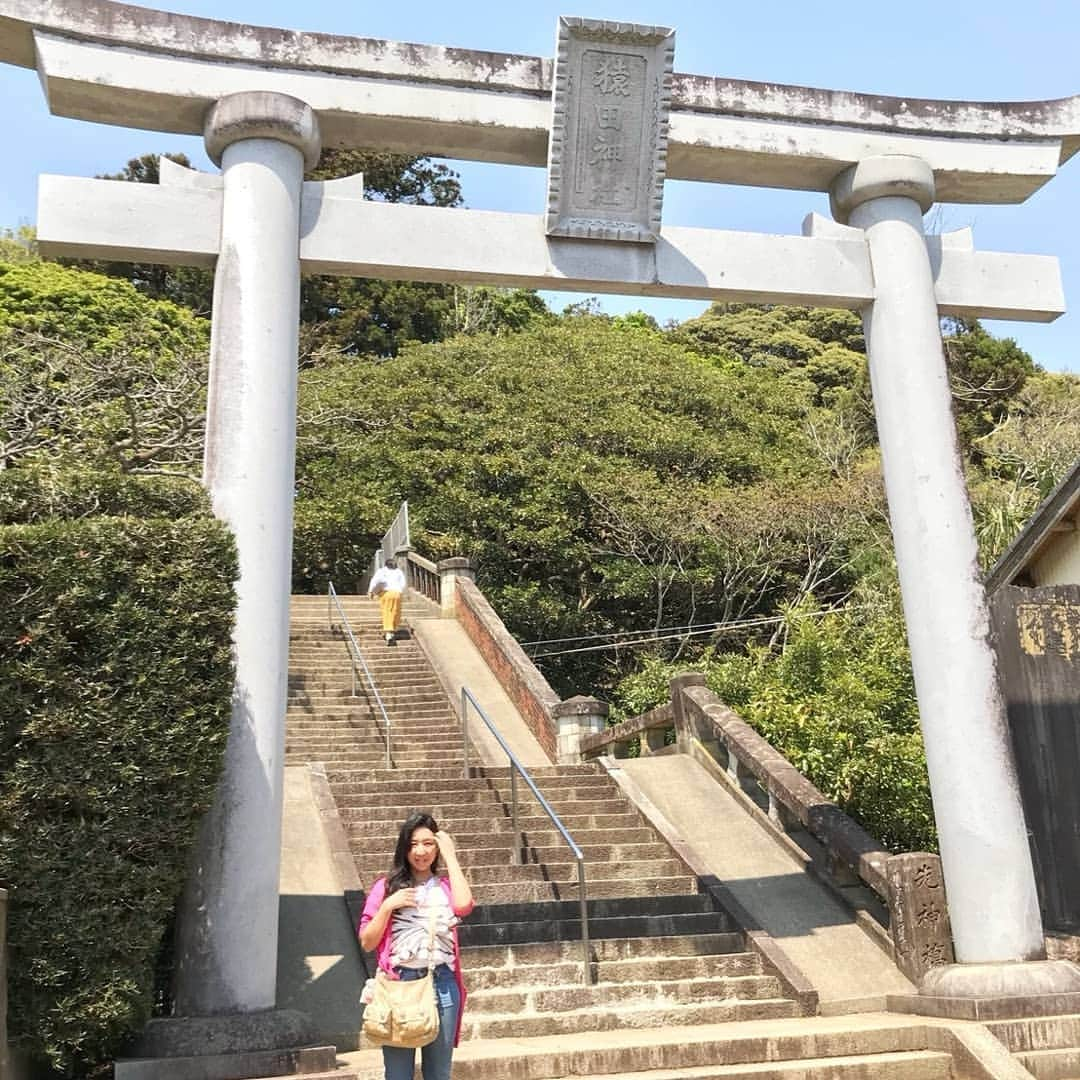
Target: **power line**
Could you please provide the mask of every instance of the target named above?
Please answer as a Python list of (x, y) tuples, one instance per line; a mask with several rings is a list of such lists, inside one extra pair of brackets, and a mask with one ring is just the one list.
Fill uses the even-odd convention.
[(635, 635), (673, 631), (685, 631), (700, 628), (715, 627), (722, 624), (712, 622), (697, 624), (687, 624), (683, 626), (668, 626), (638, 630), (614, 631), (554, 639), (542, 639), (518, 643), (524, 648), (532, 646), (554, 644), (560, 644), (577, 641), (611, 638), (627, 635)]
[[(681, 633), (645, 637), (571, 649), (553, 650), (532, 655), (532, 659), (536, 660), (548, 657), (637, 646), (661, 641), (676, 640), (686, 637), (725, 630), (740, 629), (782, 622), (788, 616), (774, 616), (756, 619), (736, 621), (726, 623), (696, 624), (704, 628), (691, 630)], [(805, 614), (810, 615), (824, 614), (823, 611)], [(649, 633), (640, 630), (636, 633)]]

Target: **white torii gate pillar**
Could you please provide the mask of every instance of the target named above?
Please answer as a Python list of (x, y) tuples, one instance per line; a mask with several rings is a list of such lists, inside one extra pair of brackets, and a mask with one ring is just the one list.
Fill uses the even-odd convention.
[(319, 160), (320, 140), (316, 115), (306, 103), (280, 93), (252, 92), (223, 97), (209, 111), (205, 125), (206, 152), (224, 171), (221, 234), (215, 277), (204, 479), (216, 514), (233, 529), (239, 554), (238, 604), (234, 634), (236, 677), (224, 771), (205, 822), (180, 915), (175, 1005), (181, 1015), (211, 1016), (274, 1009), (276, 985), (278, 905), (294, 485), (300, 269), (299, 228), (303, 172)]
[(1070, 965), (1014, 963), (1046, 957), (1037, 893), (1003, 700), (1000, 693), (972, 518), (956, 436), (933, 277), (922, 220), (935, 198), (933, 170), (919, 158), (892, 155), (867, 158), (839, 175), (831, 194), (834, 217), (864, 231), (874, 278), (874, 300), (862, 313), (885, 481), (957, 961), (955, 966), (931, 970), (923, 981), (922, 993), (945, 996), (1035, 992), (1042, 980), (1064, 979), (1064, 984), (1037, 989), (1075, 989), (1076, 971)]

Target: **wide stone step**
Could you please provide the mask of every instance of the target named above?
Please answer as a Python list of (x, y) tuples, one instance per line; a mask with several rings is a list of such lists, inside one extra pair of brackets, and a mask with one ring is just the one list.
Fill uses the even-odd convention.
[[(745, 952), (745, 937), (741, 931), (724, 931), (641, 937), (608, 937), (592, 935), (590, 941), (590, 956), (598, 971), (621, 970), (622, 965), (676, 964), (693, 963), (700, 959), (709, 964), (722, 965), (730, 961), (740, 970), (720, 973), (761, 973), (759, 956)], [(579, 925), (576, 939), (525, 942), (490, 945), (462, 945), (462, 964), (468, 986), (473, 986), (474, 971), (477, 978), (491, 977), (501, 981), (502, 972), (511, 978), (518, 972), (522, 979), (533, 979), (546, 970), (558, 971), (573, 969), (575, 979), (580, 974), (582, 961)], [(656, 898), (649, 898), (645, 903), (654, 903)]]
[[(388, 808), (416, 804), (419, 800), (441, 805), (448, 805), (459, 799), (463, 803), (487, 803), (498, 808), (504, 816), (512, 817), (513, 800), (510, 791), (502, 791), (485, 783), (462, 779), (456, 784), (445, 782), (437, 788), (411, 790), (404, 785), (388, 790), (372, 791), (366, 782), (354, 780), (363, 770), (334, 768), (328, 771), (328, 778), (335, 791), (348, 792), (352, 806), (382, 806)], [(561, 799), (550, 789), (542, 792), (549, 804), (558, 813), (592, 812), (602, 808), (610, 808), (612, 812), (631, 812), (633, 805), (619, 795), (599, 800), (594, 789), (582, 793), (574, 789), (562, 789), (565, 793)], [(518, 817), (527, 809), (535, 811), (538, 805), (530, 792), (518, 794)]]
[(520, 1038), (547, 1035), (565, 1035), (630, 1028), (649, 1028), (721, 1023), (735, 1021), (792, 1017), (798, 1015), (798, 1006), (790, 1000), (780, 998), (769, 1000), (713, 1002), (683, 1005), (668, 1005), (653, 1003), (629, 1004), (571, 1012), (540, 1015), (502, 1014), (484, 1014), (466, 1008), (462, 1028), (462, 1039)]
[[(614, 843), (610, 845), (578, 843), (585, 857), (587, 866), (600, 865), (605, 862), (617, 863), (621, 861), (647, 862), (671, 860), (671, 850), (661, 843)], [(468, 851), (468, 866), (481, 866), (501, 863), (512, 854), (513, 846), (491, 846), (480, 843), (474, 846), (467, 846), (458, 842), (459, 853)], [(556, 846), (526, 847), (522, 855), (525, 862), (548, 865), (566, 861), (568, 854), (567, 845)]]
[(1014, 1054), (1016, 1060), (1038, 1080), (1077, 1080), (1080, 1076), (1080, 1048), (1057, 1048), (1051, 1049), (1025, 1051)]
[[(325, 712), (329, 715), (337, 715), (344, 711), (359, 711), (365, 708), (379, 708), (374, 699), (362, 694), (353, 697), (347, 689), (334, 692), (321, 692), (317, 694), (309, 694), (294, 689), (287, 699), (286, 712)], [(379, 692), (384, 707), (389, 711), (392, 706), (399, 709), (439, 705), (448, 708), (446, 694), (440, 690), (427, 690), (405, 686), (393, 687), (378, 686)]]
[[(372, 775), (372, 781), (398, 781), (407, 783), (428, 778), (435, 779), (446, 776), (455, 778), (461, 775), (461, 767), (445, 766), (439, 769), (418, 771), (396, 770), (377, 770)], [(542, 786), (542, 781), (553, 778), (598, 774), (600, 768), (595, 762), (576, 765), (556, 765), (534, 766), (529, 769), (530, 774), (537, 783)], [(483, 766), (471, 765), (470, 770), (472, 778), (510, 779), (510, 766)]]
[[(537, 882), (551, 883), (564, 896), (572, 886), (574, 897), (578, 895), (576, 863), (527, 864), (521, 865), (506, 863), (480, 865), (472, 863), (463, 855), (462, 862), (468, 869), (470, 881), (474, 889), (488, 885)], [(652, 883), (676, 880), (686, 883), (690, 879), (684, 867), (674, 859), (656, 863), (596, 864), (586, 876), (586, 895), (592, 895), (595, 887), (601, 884), (632, 883), (648, 894)], [(386, 864), (386, 856), (357, 856), (354, 852), (354, 859), (362, 880), (381, 873)], [(600, 895), (611, 895), (610, 891)]]
[[(476, 774), (476, 770), (470, 770), (472, 775), (465, 779), (460, 768), (453, 770), (440, 770), (438, 775), (418, 774), (404, 782), (397, 777), (384, 774), (366, 779), (365, 784), (368, 790), (382, 793), (405, 787), (413, 791), (436, 791), (464, 783), (482, 784), (506, 797), (510, 795), (510, 777), (490, 777)], [(582, 774), (562, 775), (533, 776), (541, 791), (546, 795), (550, 791), (559, 791), (589, 794), (601, 787), (605, 790), (617, 791), (615, 785), (607, 777), (596, 774)], [(521, 790), (519, 780), (519, 798), (533, 798), (527, 792)]]
[[(623, 845), (649, 845), (656, 836), (646, 827), (625, 830), (611, 829), (581, 830), (574, 834), (574, 839), (588, 856), (590, 847), (598, 847), (602, 850)], [(514, 845), (514, 833), (507, 822), (498, 832), (486, 828), (481, 832), (452, 832), (460, 852), (474, 852), (486, 848), (499, 852), (509, 853)], [(392, 851), (397, 835), (397, 828), (375, 833), (353, 831), (361, 822), (353, 821), (348, 826), (350, 846), (354, 853), (387, 853)], [(536, 836), (532, 839), (526, 836), (526, 854), (530, 844), (553, 845), (553, 832), (546, 835)]]
[[(638, 816), (626, 799), (612, 799), (549, 800), (550, 805), (567, 828), (571, 827), (570, 823), (585, 817), (619, 817), (636, 823)], [(329, 780), (340, 806), (357, 809), (378, 805), (377, 800), (363, 791), (363, 783), (349, 783), (336, 775)], [(426, 803), (433, 805), (445, 805), (448, 810), (452, 808), (455, 795), (448, 795), (442, 801), (431, 798), (425, 794), (412, 798), (407, 795), (395, 796), (393, 802), (387, 801), (380, 804), (390, 812), (394, 807), (411, 806)], [(518, 822), (523, 826), (535, 820), (551, 821), (542, 810), (537, 813), (528, 804), (519, 806)], [(511, 817), (511, 806), (489, 796), (490, 805), (495, 808), (495, 816)]]
[[(473, 885), (473, 893), (478, 902), (491, 903), (514, 901), (539, 901), (576, 898), (578, 891), (577, 881), (552, 881), (540, 880), (482, 883)], [(643, 880), (605, 879), (596, 879), (587, 881), (587, 893), (590, 898), (638, 897), (681, 894), (694, 885), (693, 879), (684, 876)]]
[[(727, 915), (716, 907), (710, 895), (695, 891), (680, 894), (648, 898), (589, 900), (588, 911), (590, 919), (616, 918), (626, 916), (689, 914), (705, 913)], [(474, 926), (483, 923), (498, 923), (530, 920), (540, 922), (562, 919), (577, 919), (581, 910), (577, 901), (561, 901), (538, 905), (523, 906), (519, 904), (477, 905), (465, 925)]]
[(946, 1053), (937, 1051), (911, 1051), (889, 1054), (863, 1055), (781, 1062), (766, 1062), (746, 1065), (706, 1066), (701, 1068), (652, 1070), (637, 1073), (593, 1074), (594, 1080), (950, 1080), (953, 1075), (951, 1056)]
[[(433, 749), (457, 751), (459, 761), (462, 751), (460, 734), (436, 726), (421, 736), (411, 735), (395, 729), (391, 722), (390, 735), (391, 746), (402, 754), (421, 753)], [(365, 748), (364, 739), (368, 742), (375, 740), (385, 746), (385, 732), (377, 729), (343, 731), (336, 734), (322, 734), (307, 732), (297, 732), (287, 729), (287, 735), (292, 743), (307, 745), (318, 743), (329, 748), (337, 748), (344, 752), (350, 749), (360, 750)], [(341, 782), (355, 786), (360, 785), (368, 774), (360, 765), (351, 769), (341, 770)], [(405, 791), (406, 785), (401, 785), (401, 789)]]
[(551, 987), (522, 987), (481, 989), (469, 995), (468, 1011), (498, 1015), (516, 1013), (523, 1015), (573, 1012), (582, 1010), (605, 1009), (615, 1005), (637, 1008), (651, 1007), (665, 1009), (678, 1005), (712, 1004), (722, 1002), (775, 1000), (783, 997), (781, 986), (774, 976), (755, 974), (729, 977), (711, 976), (655, 981), (585, 984), (580, 982)]
[[(385, 720), (380, 712), (366, 713), (354, 710), (339, 715), (311, 714), (300, 711), (287, 715), (287, 733), (296, 737), (328, 739), (346, 746), (349, 739), (357, 737), (384, 737)], [(442, 706), (395, 713), (388, 710), (391, 738), (399, 741), (432, 737), (453, 737), (461, 745), (461, 733), (452, 716)], [(458, 775), (463, 767), (458, 764)]]
[(1080, 1015), (1064, 1015), (1012, 1020), (984, 1021), (985, 1026), (1011, 1051), (1039, 1051), (1043, 1050), (1080, 1047)]
[[(778, 1080), (945, 1080), (953, 1075), (948, 1054), (926, 1052), (927, 1034), (923, 1023), (885, 1013), (826, 1018), (778, 1017), (703, 1025), (667, 1025), (644, 1029), (628, 1025), (578, 1036), (569, 1033), (529, 1038), (518, 1031), (509, 1046), (495, 1039), (464, 1042), (454, 1055), (454, 1080), (544, 1080), (567, 1077), (592, 1077), (596, 1080), (672, 1080), (745, 1077)], [(347, 1056), (348, 1066), (360, 1070), (362, 1080), (382, 1080), (381, 1053), (367, 1050)]]
[[(592, 814), (568, 815), (561, 819), (577, 844), (579, 832), (587, 830), (637, 830), (644, 826), (636, 814), (622, 814)], [(512, 831), (510, 818), (489, 816), (485, 817), (469, 816), (456, 813), (457, 807), (453, 807), (445, 814), (435, 815), (441, 827), (456, 837), (460, 833), (475, 832), (480, 828), (489, 829), (493, 832), (503, 830)], [(334, 791), (342, 821), (361, 826), (360, 833), (384, 835), (387, 831), (388, 821), (376, 816), (377, 807), (353, 807), (348, 796), (343, 796)], [(542, 837), (555, 831), (547, 815), (522, 815), (519, 819), (519, 829), (528, 837)]]
[[(671, 980), (686, 979), (727, 978), (763, 975), (761, 960), (755, 953), (738, 952), (719, 955), (683, 955), (660, 957), (651, 955), (640, 959), (615, 961), (597, 961), (591, 965), (598, 985), (648, 982), (657, 985)], [(555, 988), (581, 981), (582, 965), (580, 956), (567, 961), (526, 963), (523, 956), (514, 951), (515, 966), (483, 967), (473, 965), (473, 957), (463, 956), (463, 967), (470, 993), (491, 989), (507, 989), (524, 990), (537, 987)]]
[[(719, 911), (660, 915), (626, 915), (609, 918), (589, 918), (590, 943), (594, 946), (603, 938), (666, 938), (687, 935), (712, 935), (736, 932), (729, 917)], [(468, 919), (459, 930), (462, 946), (518, 946), (528, 943), (557, 942), (577, 942), (580, 950), (581, 930), (580, 920), (568, 917), (541, 922), (530, 919), (519, 922), (505, 922), (472, 924)], [(613, 898), (626, 900), (636, 898), (622, 893)], [(590, 898), (601, 898), (590, 889)], [(639, 899), (650, 899), (655, 897), (643, 895)]]

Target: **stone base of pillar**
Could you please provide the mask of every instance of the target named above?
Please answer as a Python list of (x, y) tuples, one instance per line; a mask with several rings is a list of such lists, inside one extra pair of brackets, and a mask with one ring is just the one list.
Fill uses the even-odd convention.
[(890, 995), (887, 1002), (889, 1010), (952, 1019), (981, 1021), (1077, 1013), (1080, 1009), (1080, 966), (1069, 961), (1044, 960), (1011, 963), (951, 964), (934, 968), (925, 975), (915, 995)]
[(336, 1064), (336, 1046), (316, 1046), (311, 1019), (297, 1010), (267, 1010), (254, 1013), (209, 1017), (180, 1017), (151, 1020), (124, 1057), (116, 1060), (114, 1068), (115, 1080), (242, 1080), (255, 1077), (283, 1076), (333, 1070)]

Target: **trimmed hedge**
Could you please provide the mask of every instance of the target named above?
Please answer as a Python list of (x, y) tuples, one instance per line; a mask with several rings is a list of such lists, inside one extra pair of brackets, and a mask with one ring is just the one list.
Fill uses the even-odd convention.
[[(0, 799), (0, 885), (10, 889), (9, 928), (10, 1030), (14, 1046), (68, 1076), (86, 1075), (111, 1058), (124, 1038), (138, 1030), (150, 1015), (156, 953), (183, 882), (189, 850), (220, 770), (228, 727), (233, 677), (230, 644), (234, 608), (235, 550), (226, 528), (210, 516), (204, 495), (193, 485), (52, 477), (44, 488), (11, 473), (0, 478), (3, 519), (28, 523), (0, 525)], [(90, 512), (101, 506), (130, 514), (148, 510), (155, 515), (35, 520), (65, 505), (70, 513)]]

